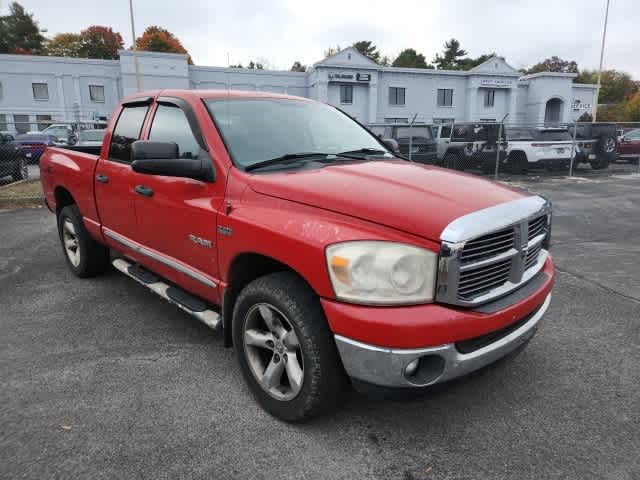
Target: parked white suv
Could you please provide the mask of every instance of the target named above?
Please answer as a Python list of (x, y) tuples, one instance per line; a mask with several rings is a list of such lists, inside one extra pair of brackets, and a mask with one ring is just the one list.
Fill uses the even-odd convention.
[(507, 162), (513, 173), (524, 173), (529, 168), (535, 166), (542, 166), (549, 170), (568, 169), (571, 160), (573, 139), (566, 128), (526, 127), (507, 127)]

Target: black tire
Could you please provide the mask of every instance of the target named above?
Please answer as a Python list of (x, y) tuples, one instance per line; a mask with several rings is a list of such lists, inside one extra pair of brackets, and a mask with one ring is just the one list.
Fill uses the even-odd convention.
[[(65, 260), (71, 271), (77, 276), (81, 278), (86, 278), (96, 276), (103, 273), (108, 269), (110, 261), (109, 249), (96, 241), (89, 235), (84, 225), (80, 211), (76, 205), (70, 205), (61, 209), (58, 216), (58, 230)], [(68, 220), (73, 227), (76, 240), (78, 256), (78, 261), (74, 262), (65, 245), (65, 224)]]
[(28, 179), (28, 168), (26, 160), (24, 156), (20, 155), (16, 163), (14, 173), (13, 171), (12, 177), (13, 181), (19, 181)]
[(614, 134), (602, 133), (599, 137), (597, 144), (596, 150), (597, 158), (597, 163), (602, 164), (606, 163), (608, 167), (609, 162), (614, 161), (617, 154), (617, 138)]
[(512, 174), (526, 174), (528, 170), (528, 162), (525, 152), (512, 152), (509, 157), (509, 163), (511, 170)]
[(453, 152), (449, 151), (444, 154), (443, 160), (443, 167), (456, 170), (462, 170), (461, 165), (460, 154)]
[[(279, 272), (261, 277), (253, 281), (242, 290), (235, 305), (232, 324), (234, 348), (244, 377), (258, 403), (269, 413), (275, 417), (289, 422), (304, 421), (336, 407), (342, 396), (350, 387), (339, 357), (333, 336), (330, 331), (317, 295), (296, 274), (289, 272)], [(252, 370), (244, 338), (245, 324), (249, 321), (251, 313), (259, 305), (266, 305), (274, 307), (285, 316), (285, 320), (292, 326), (298, 341), (303, 369), (302, 385), (298, 393), (291, 399), (277, 399), (262, 387)], [(278, 356), (274, 348), (272, 360)]]
[(604, 158), (597, 158), (599, 159), (590, 161), (591, 168), (595, 170), (600, 170), (607, 169), (610, 163), (608, 159)]

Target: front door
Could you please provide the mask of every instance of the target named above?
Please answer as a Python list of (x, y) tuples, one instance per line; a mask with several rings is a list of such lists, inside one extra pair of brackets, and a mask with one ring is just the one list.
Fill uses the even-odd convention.
[[(192, 179), (134, 173), (135, 208), (138, 220), (139, 237), (146, 248), (151, 251), (151, 261), (158, 273), (184, 286), (190, 291), (215, 303), (219, 302), (217, 285), (219, 277), (216, 240), (217, 214), (223, 203), (225, 186), (223, 181), (205, 182)], [(148, 140), (174, 142), (178, 145), (180, 158), (200, 158), (212, 162), (201, 135), (193, 133), (200, 130), (191, 106), (185, 100), (160, 97), (156, 106), (149, 131)]]
[(640, 156), (640, 129), (636, 129), (629, 132), (624, 135), (618, 146), (618, 151), (620, 155), (625, 156)]

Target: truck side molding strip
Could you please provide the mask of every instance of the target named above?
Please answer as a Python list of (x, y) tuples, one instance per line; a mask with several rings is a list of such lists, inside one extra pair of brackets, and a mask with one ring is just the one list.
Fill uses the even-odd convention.
[(155, 260), (175, 270), (185, 274), (198, 281), (210, 287), (216, 287), (217, 283), (200, 273), (181, 264), (165, 256), (141, 246), (125, 237), (107, 228), (103, 227), (104, 234), (113, 240), (139, 253)]

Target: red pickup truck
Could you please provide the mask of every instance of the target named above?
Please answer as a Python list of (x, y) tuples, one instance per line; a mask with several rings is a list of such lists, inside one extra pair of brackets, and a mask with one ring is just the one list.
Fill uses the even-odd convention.
[(290, 421), (306, 419), (334, 406), (351, 381), (358, 387), (418, 388), (453, 379), (487, 365), (529, 342), (549, 305), (555, 267), (550, 254), (551, 206), (545, 199), (475, 177), (397, 158), (385, 143), (340, 110), (311, 100), (269, 93), (165, 90), (138, 94), (123, 101), (113, 116), (99, 153), (80, 148), (47, 148), (39, 165), (48, 208), (56, 214), (61, 243), (68, 267), (79, 277), (95, 276), (112, 266), (213, 328), (222, 328), (226, 346), (234, 346), (244, 378), (260, 404), (274, 416)]

